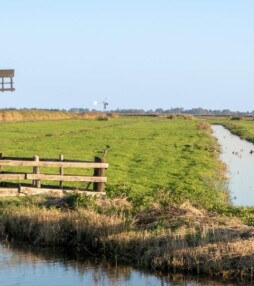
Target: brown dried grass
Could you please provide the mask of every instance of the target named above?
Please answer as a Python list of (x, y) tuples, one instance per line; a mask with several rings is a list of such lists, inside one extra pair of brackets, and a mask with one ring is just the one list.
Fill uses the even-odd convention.
[(47, 120), (51, 120), (74, 119), (80, 119), (109, 120), (109, 118), (117, 118), (119, 115), (112, 113), (109, 114), (105, 113), (97, 112), (77, 113), (73, 113), (61, 111), (57, 111), (35, 110), (6, 110), (0, 112), (0, 122), (3, 121), (28, 121)]
[[(134, 216), (117, 211), (117, 209), (131, 209), (131, 205), (124, 199), (101, 199), (96, 202), (95, 209), (84, 208), (73, 211), (67, 209), (63, 210), (58, 208), (18, 207), (9, 208), (4, 211), (0, 219), (0, 231), (2, 235), (12, 239), (24, 240), (36, 245), (59, 246), (70, 247), (86, 255), (103, 255), (110, 259), (128, 262), (158, 269), (208, 274), (212, 276), (222, 276), (227, 278), (236, 277), (242, 277), (248, 280), (252, 279), (252, 268), (254, 261), (254, 228), (245, 225), (235, 218), (230, 218), (198, 209), (187, 203), (178, 206), (174, 205), (163, 207), (155, 203)], [(116, 210), (112, 213), (112, 205)]]
[(210, 131), (211, 129), (210, 124), (208, 122), (204, 121), (203, 122), (199, 122), (197, 125), (197, 128), (200, 130)]
[(189, 114), (169, 114), (171, 115), (166, 115), (165, 114), (166, 118), (171, 119), (175, 119), (180, 118), (178, 119), (193, 120), (194, 118), (194, 116)]

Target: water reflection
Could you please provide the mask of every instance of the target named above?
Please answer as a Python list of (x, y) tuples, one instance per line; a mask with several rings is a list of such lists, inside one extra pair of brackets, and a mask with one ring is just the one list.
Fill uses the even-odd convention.
[(254, 167), (254, 145), (251, 143), (241, 139), (237, 136), (232, 134), (229, 130), (220, 125), (213, 125), (212, 127), (214, 134), (218, 141), (221, 146), (221, 160), (225, 162), (228, 167), (229, 181), (228, 187), (231, 194), (232, 202), (237, 205), (242, 206), (254, 206), (254, 177), (253, 173)]
[(167, 275), (159, 273), (150, 273), (134, 269), (129, 266), (121, 266), (115, 267), (106, 263), (100, 263), (84, 261), (80, 261), (77, 257), (69, 257), (63, 252), (41, 249), (32, 250), (27, 248), (23, 249), (3, 244), (0, 247), (0, 285), (7, 286), (25, 286), (34, 285), (32, 286), (59, 285), (63, 286), (68, 285), (88, 285), (95, 286), (100, 285), (107, 286), (111, 285), (114, 286), (118, 285), (133, 286), (131, 285), (148, 286), (202, 286), (217, 286), (228, 285), (226, 286), (241, 285), (238, 283), (221, 283), (205, 279), (197, 278), (195, 279), (181, 275)]

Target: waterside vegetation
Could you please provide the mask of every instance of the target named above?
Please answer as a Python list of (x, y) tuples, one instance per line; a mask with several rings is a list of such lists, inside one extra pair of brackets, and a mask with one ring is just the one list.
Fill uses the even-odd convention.
[(164, 193), (154, 193), (154, 202), (138, 210), (125, 198), (93, 198), (78, 194), (69, 195), (63, 198), (40, 197), (18, 197), (14, 199), (1, 199), (0, 231), (3, 239), (18, 241), (22, 241), (35, 246), (50, 247), (64, 247), (86, 257), (95, 257), (100, 260), (107, 260), (116, 264), (124, 262), (142, 267), (171, 272), (184, 272), (194, 274), (204, 274), (225, 279), (251, 280), (253, 276), (252, 268), (253, 262), (254, 228), (243, 223), (240, 219), (193, 207), (190, 203), (174, 204), (166, 199)]
[(234, 134), (239, 136), (241, 138), (250, 142), (254, 143), (254, 122), (253, 117), (246, 117), (248, 118), (238, 117), (232, 117), (231, 120), (225, 119), (227, 118), (212, 119), (212, 122), (223, 125), (223, 126), (229, 130)]

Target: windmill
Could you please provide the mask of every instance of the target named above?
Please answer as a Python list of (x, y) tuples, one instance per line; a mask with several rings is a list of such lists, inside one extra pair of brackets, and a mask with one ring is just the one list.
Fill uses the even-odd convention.
[(11, 91), (11, 92), (15, 91), (15, 87), (14, 89), (13, 84), (14, 70), (10, 69), (5, 69), (7, 70), (0, 70), (0, 80), (1, 78), (0, 87), (0, 92), (2, 92)]
[(107, 101), (107, 98), (105, 98), (104, 102), (103, 100), (103, 104), (104, 112), (109, 104)]

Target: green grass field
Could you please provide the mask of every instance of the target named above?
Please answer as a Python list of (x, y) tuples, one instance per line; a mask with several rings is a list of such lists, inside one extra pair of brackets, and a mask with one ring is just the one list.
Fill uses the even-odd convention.
[[(110, 165), (107, 171), (108, 182), (106, 188), (108, 196), (94, 197), (74, 193), (60, 198), (52, 195), (5, 197), (0, 197), (0, 236), (4, 239), (23, 241), (32, 245), (70, 248), (84, 256), (103, 257), (117, 263), (122, 261), (143, 267), (175, 272), (183, 271), (220, 277), (245, 279), (253, 281), (253, 270), (254, 208), (233, 206), (228, 201), (228, 194), (224, 186), (225, 167), (219, 160), (219, 148), (211, 132), (210, 125), (204, 120), (195, 118), (175, 116), (171, 119), (156, 117), (128, 117), (112, 118), (108, 120), (61, 120), (0, 123), (0, 151), (6, 156), (29, 157), (37, 155), (43, 158), (57, 158), (62, 153), (66, 159), (93, 160), (94, 156), (100, 156), (106, 145), (112, 146), (106, 157)], [(218, 118), (209, 120), (213, 123), (227, 124), (238, 130), (245, 130), (245, 136), (254, 130), (252, 122), (239, 121), (235, 122)]]
[(59, 154), (63, 154), (65, 159), (72, 159), (93, 160), (94, 156), (100, 155), (106, 144), (112, 146), (107, 155), (110, 166), (107, 172), (108, 181), (107, 189), (110, 194), (114, 192), (118, 195), (126, 191), (136, 201), (142, 201), (154, 196), (155, 191), (161, 190), (170, 195), (172, 199), (181, 201), (187, 199), (194, 203), (203, 206), (214, 204), (218, 200), (225, 202), (227, 196), (222, 190), (223, 166), (218, 160), (216, 140), (210, 134), (209, 128), (202, 128), (202, 123), (196, 119), (188, 120), (179, 118), (171, 120), (166, 118), (152, 117), (123, 117), (107, 120), (71, 120), (20, 122), (9, 122), (0, 124), (1, 139), (0, 144), (0, 151), (6, 156), (31, 157), (38, 154), (41, 158), (58, 158)]

